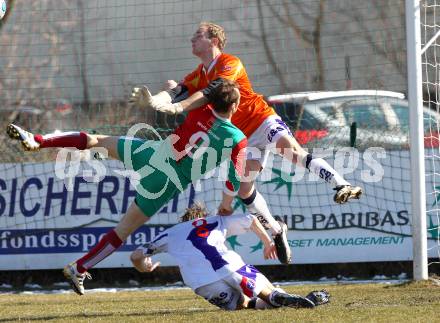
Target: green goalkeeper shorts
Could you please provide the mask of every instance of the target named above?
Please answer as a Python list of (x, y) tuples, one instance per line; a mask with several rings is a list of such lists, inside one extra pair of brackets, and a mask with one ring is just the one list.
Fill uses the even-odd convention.
[[(141, 209), (145, 216), (151, 217), (171, 200), (177, 194), (188, 186), (190, 182), (181, 172), (177, 163), (173, 160), (164, 161), (160, 170), (150, 165), (150, 161), (151, 157), (167, 144), (163, 141), (146, 141), (136, 138), (120, 137), (118, 141), (118, 149), (119, 159), (123, 162), (126, 169), (131, 169), (135, 171), (140, 179), (139, 183), (136, 187), (136, 196), (135, 200), (137, 205)], [(166, 166), (170, 166), (175, 171), (180, 182), (180, 190), (174, 181), (170, 180), (170, 175), (162, 171)]]

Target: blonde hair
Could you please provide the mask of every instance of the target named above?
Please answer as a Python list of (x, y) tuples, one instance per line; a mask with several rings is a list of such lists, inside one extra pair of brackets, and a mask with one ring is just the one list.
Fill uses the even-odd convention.
[(209, 39), (216, 38), (218, 39), (218, 49), (223, 50), (226, 44), (226, 37), (224, 29), (219, 25), (215, 24), (211, 22), (201, 22), (199, 26), (200, 27), (206, 27), (207, 29), (207, 34)]
[(208, 212), (203, 202), (195, 201), (192, 206), (186, 209), (185, 213), (180, 217), (180, 222), (184, 222), (200, 218), (205, 218), (208, 214)]

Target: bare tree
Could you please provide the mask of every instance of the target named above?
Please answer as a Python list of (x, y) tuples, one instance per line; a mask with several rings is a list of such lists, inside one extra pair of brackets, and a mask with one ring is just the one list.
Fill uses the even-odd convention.
[[(270, 37), (267, 30), (264, 18), (264, 12), (268, 10), (281, 25), (280, 30), (287, 30), (286, 34), (290, 33), (295, 36), (299, 48), (313, 49), (314, 55), (313, 59), (316, 67), (316, 71), (312, 77), (314, 89), (324, 90), (325, 86), (325, 74), (321, 43), (321, 38), (323, 22), (325, 17), (325, 8), (326, 0), (321, 0), (312, 2), (302, 1), (294, 1), (282, 0), (281, 4), (276, 4), (271, 3), (267, 0), (255, 0), (257, 5), (259, 33), (245, 27), (241, 20), (237, 18), (235, 19), (241, 30), (245, 32), (248, 37), (261, 41), (263, 47), (268, 61), (273, 70), (275, 77), (280, 81), (281, 91), (287, 91), (292, 90), (292, 86), (289, 85), (288, 78), (278, 65), (275, 56), (276, 48), (270, 45)], [(301, 15), (302, 19), (309, 22), (306, 27), (300, 25), (294, 15)], [(280, 5), (282, 8), (281, 12), (277, 9)]]
[[(41, 9), (49, 6), (51, 0), (42, 0), (42, 1), (23, 4), (24, 3), (9, 1), (8, 19), (3, 21), (0, 38), (2, 44), (0, 57), (2, 61), (0, 72), (0, 90), (2, 94), (3, 107), (10, 106), (28, 104), (44, 107), (56, 93), (53, 82), (54, 77), (59, 71), (59, 54), (62, 44), (60, 36), (51, 26), (49, 17), (50, 11)], [(21, 16), (14, 16), (14, 6), (26, 6), (26, 10), (20, 10)], [(43, 55), (42, 50), (37, 49), (35, 45), (46, 48)], [(24, 25), (23, 21), (30, 22)], [(33, 23), (36, 19), (39, 23)]]
[[(315, 54), (314, 58), (317, 71), (314, 78), (315, 88), (319, 90), (325, 90), (325, 76), (323, 58), (321, 46), (321, 32), (325, 15), (325, 6), (326, 0), (319, 0), (317, 3), (317, 9), (313, 3), (283, 0), (282, 4), (285, 14), (282, 15), (274, 9), (274, 6), (268, 6), (275, 18), (292, 31), (304, 48), (313, 48)], [(299, 25), (293, 15), (293, 12), (297, 12), (301, 14), (304, 20), (309, 21), (311, 28), (307, 29)]]
[[(405, 2), (401, 0), (388, 1), (376, 0), (370, 0), (368, 3), (368, 12), (364, 6), (358, 5), (362, 2), (357, 1), (348, 3), (340, 2), (336, 2), (336, 11), (338, 15), (347, 18), (354, 22), (357, 28), (352, 32), (355, 36), (366, 41), (374, 53), (379, 55), (388, 62), (392, 64), (397, 72), (406, 78), (405, 23)], [(345, 38), (354, 37), (347, 34)], [(345, 26), (341, 26), (340, 31), (342, 31)]]
[(80, 76), (82, 85), (83, 97), (83, 107), (88, 108), (90, 103), (89, 84), (87, 76), (88, 67), (87, 62), (87, 52), (86, 43), (87, 45), (85, 33), (86, 21), (85, 17), (84, 4), (83, 0), (77, 0), (79, 11), (79, 18), (80, 40), (80, 65), (79, 63), (80, 71)]
[[(255, 9), (257, 13), (257, 28), (250, 28), (240, 19), (235, 19), (241, 30), (250, 38), (261, 41), (267, 60), (280, 84), (281, 91), (294, 90), (289, 83), (292, 75), (287, 75), (279, 65), (277, 58), (280, 54), (276, 40), (271, 40), (272, 33), (277, 32), (285, 42), (290, 41), (292, 50), (299, 52), (304, 50), (312, 54), (305, 59), (306, 64), (297, 64), (295, 73), (311, 80), (311, 87), (315, 90), (323, 90), (330, 84), (326, 82), (329, 73), (336, 70), (336, 65), (329, 69), (326, 61), (327, 57), (327, 45), (341, 52), (340, 56), (345, 61), (338, 68), (344, 71), (344, 65), (350, 65), (351, 50), (350, 44), (363, 42), (368, 47), (364, 53), (365, 57), (365, 67), (368, 68), (368, 60), (376, 60), (379, 56), (383, 61), (380, 65), (388, 65), (395, 70), (394, 74), (406, 79), (405, 22), (405, 10), (404, 1), (400, 0), (385, 1), (377, 0), (366, 1), (356, 0), (351, 1), (339, 0), (315, 0), (311, 1), (301, 0), (282, 0), (278, 1), (266, 0), (249, 0), (256, 5), (247, 10)], [(374, 83), (379, 84), (384, 81), (383, 75), (374, 75)], [(267, 27), (270, 21), (274, 21), (280, 25)], [(304, 65), (313, 65), (313, 69), (305, 70)], [(332, 36), (332, 44), (325, 40), (327, 36)], [(294, 66), (298, 61), (292, 60), (289, 66)], [(373, 80), (366, 80), (367, 76), (363, 76), (363, 83)]]

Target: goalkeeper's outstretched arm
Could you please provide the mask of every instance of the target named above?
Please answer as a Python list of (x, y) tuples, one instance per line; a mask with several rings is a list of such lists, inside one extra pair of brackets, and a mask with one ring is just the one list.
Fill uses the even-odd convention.
[(209, 101), (202, 91), (197, 91), (192, 95), (183, 100), (172, 104), (175, 105), (180, 105), (181, 112), (188, 112), (195, 109), (203, 106), (209, 103)]
[[(194, 93), (186, 99), (182, 100), (177, 100), (181, 106), (182, 110), (187, 112), (208, 104), (210, 101), (210, 95), (214, 89), (215, 89), (223, 83), (221, 78), (217, 78), (209, 83), (207, 87)], [(182, 88), (185, 92), (185, 86), (179, 84), (177, 88)], [(177, 97), (181, 96), (182, 91)]]
[(163, 112), (169, 114), (176, 114), (190, 111), (203, 106), (210, 102), (209, 97), (211, 92), (222, 83), (222, 79), (215, 79), (206, 88), (198, 91), (189, 96), (187, 88), (183, 84), (179, 84), (174, 88), (162, 91), (155, 95), (151, 95), (151, 94), (146, 86), (138, 87), (134, 88), (129, 102), (130, 105), (135, 105), (142, 108), (150, 108), (160, 112)]
[(148, 88), (148, 86), (134, 87), (128, 102), (129, 106), (135, 106), (141, 108), (146, 108), (153, 109), (157, 111), (169, 114), (176, 114), (195, 109), (209, 103), (208, 99), (204, 96), (203, 92), (199, 91), (188, 97), (181, 90), (182, 86), (177, 86), (176, 88), (160, 92), (152, 96)]

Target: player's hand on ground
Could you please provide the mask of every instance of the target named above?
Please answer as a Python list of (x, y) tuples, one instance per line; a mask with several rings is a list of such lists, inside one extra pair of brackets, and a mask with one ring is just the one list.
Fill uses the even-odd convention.
[(131, 95), (128, 101), (128, 105), (142, 108), (149, 108), (152, 106), (153, 102), (153, 98), (147, 86), (143, 85), (145, 86), (138, 87), (134, 87), (132, 91)]
[(264, 257), (264, 259), (278, 259), (277, 256), (275, 244), (271, 241), (270, 243), (264, 245), (263, 253)]

